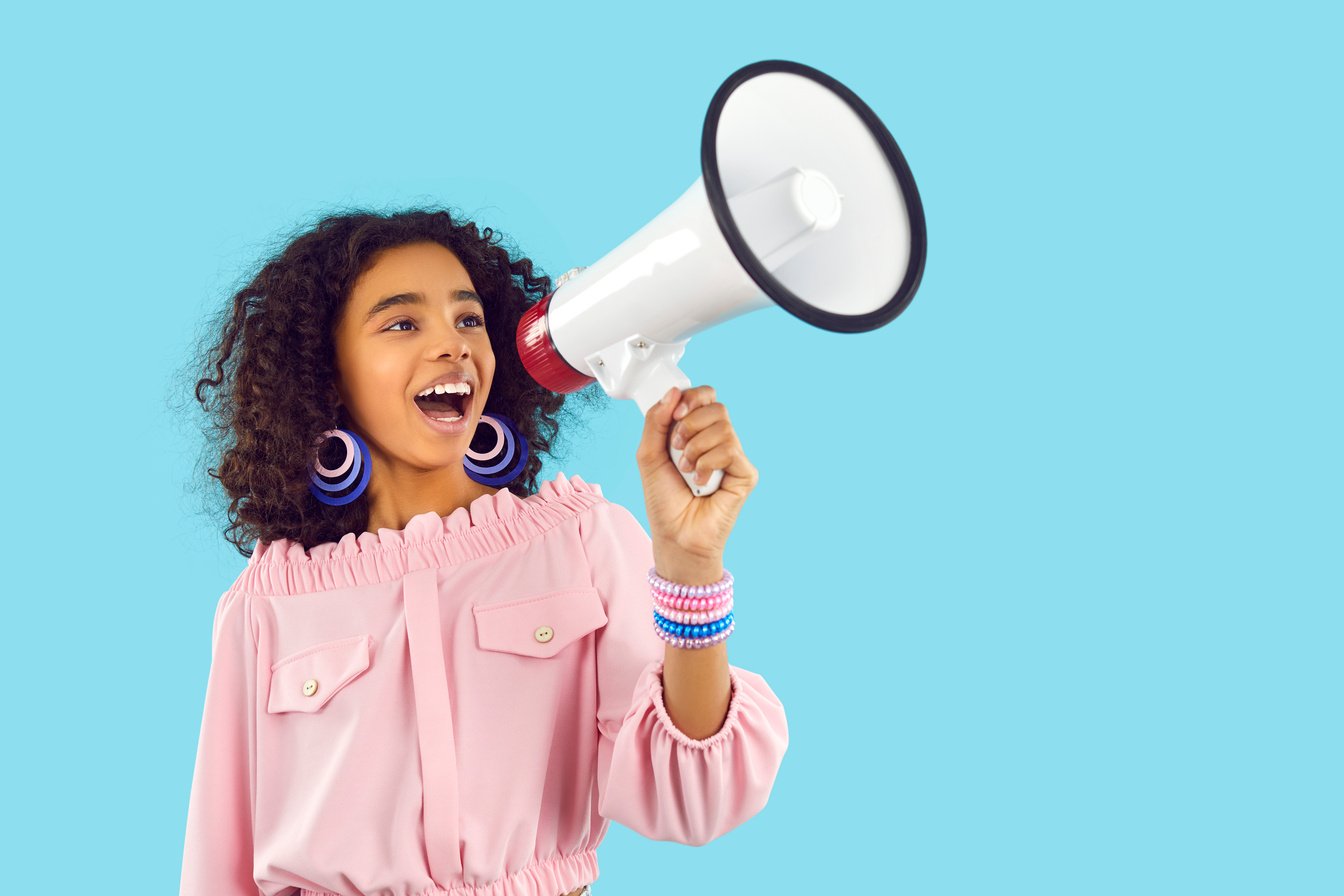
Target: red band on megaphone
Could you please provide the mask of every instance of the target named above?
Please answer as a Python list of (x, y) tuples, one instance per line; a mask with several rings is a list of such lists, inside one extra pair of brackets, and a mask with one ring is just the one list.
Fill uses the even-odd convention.
[(569, 393), (577, 391), (596, 381), (594, 377), (578, 371), (568, 363), (558, 351), (551, 337), (547, 321), (547, 312), (553, 292), (526, 310), (520, 319), (516, 334), (516, 342), (518, 353), (527, 372), (539, 385), (558, 393)]

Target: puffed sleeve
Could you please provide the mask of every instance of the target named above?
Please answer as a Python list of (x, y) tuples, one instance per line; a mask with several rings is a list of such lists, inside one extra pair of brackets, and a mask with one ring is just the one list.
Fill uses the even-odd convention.
[(623, 505), (607, 502), (591, 507), (580, 516), (580, 529), (594, 584), (604, 603), (609, 622), (597, 634), (599, 752), (597, 766), (598, 812), (651, 839), (701, 845), (730, 831), (760, 811), (766, 803), (788, 743), (787, 723), (782, 703), (760, 675), (732, 665), (728, 668), (733, 692), (723, 728), (708, 738), (694, 741), (674, 726), (663, 701), (662, 671), (665, 643), (654, 633), (647, 572), (653, 564), (652, 542), (637, 519)]
[(249, 602), (244, 592), (230, 589), (217, 604), (213, 627), (212, 652), (187, 817), (180, 890), (181, 896), (258, 896), (260, 890), (253, 878), (253, 795), (255, 760), (255, 699), (257, 651), (248, 611)]

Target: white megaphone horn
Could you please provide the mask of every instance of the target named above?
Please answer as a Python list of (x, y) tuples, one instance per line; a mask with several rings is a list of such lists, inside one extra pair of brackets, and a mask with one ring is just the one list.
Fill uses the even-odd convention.
[[(726, 79), (711, 100), (704, 124), (701, 147), (702, 175), (674, 203), (596, 263), (563, 274), (550, 294), (523, 313), (516, 334), (518, 352), (530, 376), (551, 391), (570, 393), (597, 381), (612, 398), (633, 398), (644, 415), (673, 385), (686, 390), (692, 382), (677, 366), (691, 334), (758, 308), (779, 306), (812, 325), (836, 332), (863, 332), (888, 324), (909, 304), (921, 280), (926, 252), (925, 220), (914, 180), (898, 145), (873, 111), (848, 88), (822, 72), (797, 63), (769, 59), (743, 67)], [(679, 469), (694, 495), (708, 495), (719, 488), (723, 470), (716, 470), (703, 486)], [(675, 465), (683, 452), (668, 445)]]

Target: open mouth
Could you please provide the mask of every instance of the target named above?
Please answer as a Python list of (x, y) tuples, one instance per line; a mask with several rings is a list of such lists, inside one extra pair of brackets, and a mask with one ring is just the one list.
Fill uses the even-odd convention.
[(448, 392), (450, 393), (432, 393), (427, 396), (414, 398), (417, 406), (426, 416), (444, 422), (452, 422), (466, 416), (470, 407), (472, 395)]

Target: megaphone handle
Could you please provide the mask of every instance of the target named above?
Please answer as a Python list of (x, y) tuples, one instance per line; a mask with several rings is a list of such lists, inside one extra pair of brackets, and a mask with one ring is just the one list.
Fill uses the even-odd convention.
[(723, 477), (723, 470), (717, 469), (713, 471), (704, 486), (695, 481), (696, 472), (693, 470), (689, 472), (681, 470), (680, 463), (684, 452), (680, 449), (673, 447), (670, 440), (671, 430), (669, 436), (669, 453), (672, 461), (692, 492), (699, 497), (704, 497), (718, 490)]
[[(636, 334), (631, 342), (618, 345), (622, 352), (631, 347), (638, 348), (639, 375), (630, 377), (629, 386), (626, 379), (632, 367), (626, 362), (630, 356), (614, 351), (605, 360), (600, 352), (586, 359), (609, 394), (634, 399), (640, 414), (646, 416), (655, 404), (674, 386), (683, 391), (691, 386), (691, 381), (676, 365), (686, 341), (675, 343), (662, 343)], [(713, 470), (703, 486), (695, 482), (695, 471), (682, 471), (679, 466), (684, 452), (671, 445), (675, 425), (668, 432), (668, 451), (675, 468), (682, 476), (691, 492), (700, 498), (719, 490), (724, 470)]]

